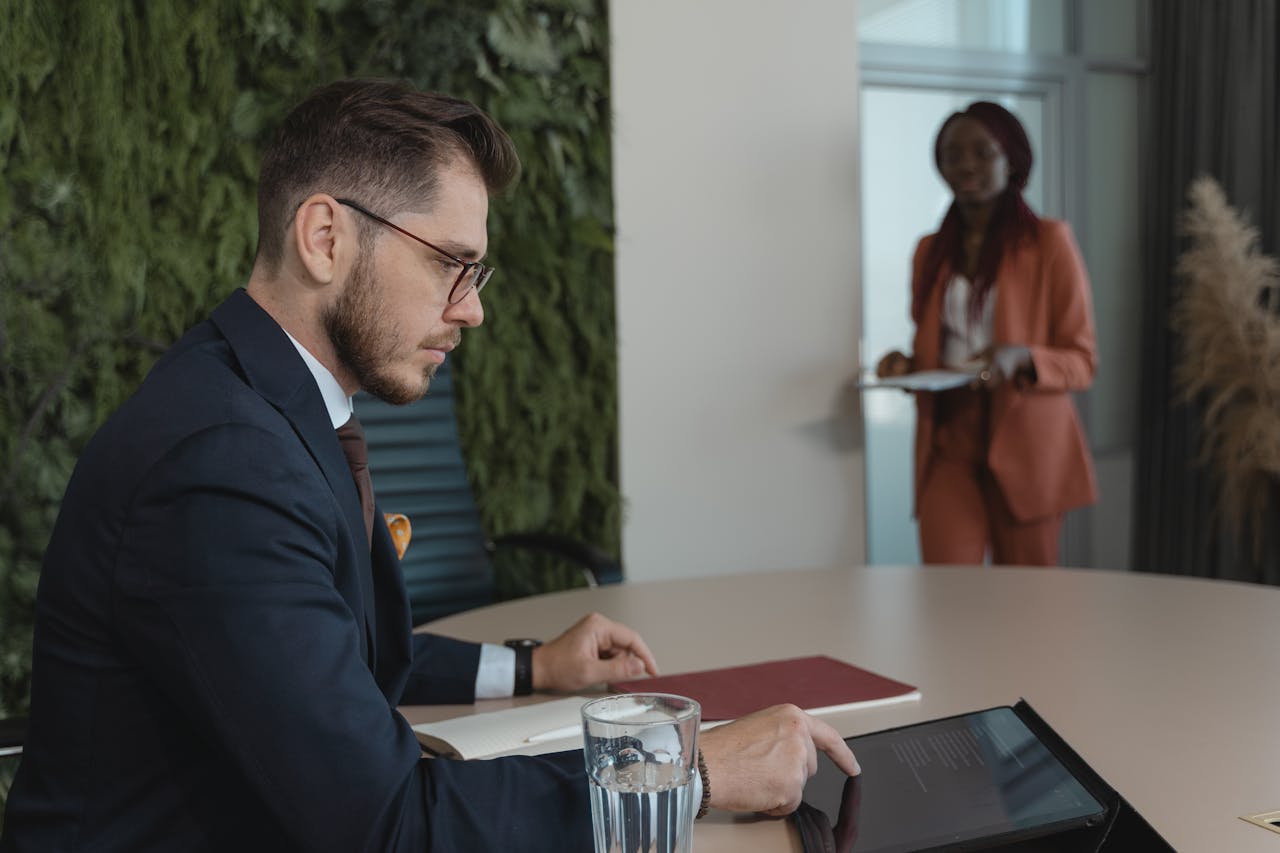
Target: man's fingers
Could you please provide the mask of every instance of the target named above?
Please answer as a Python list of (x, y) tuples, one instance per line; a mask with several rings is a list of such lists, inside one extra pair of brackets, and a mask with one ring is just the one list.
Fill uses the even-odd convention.
[(588, 667), (592, 683), (610, 683), (622, 680), (627, 680), (639, 677), (645, 672), (645, 664), (643, 660), (629, 653), (624, 652), (607, 659), (599, 659)]
[(810, 733), (816, 747), (826, 753), (841, 770), (851, 776), (860, 774), (861, 770), (856, 758), (847, 744), (837, 731), (828, 724), (810, 715), (806, 715), (809, 721)]
[(646, 671), (655, 677), (658, 673), (656, 661), (652, 653), (640, 635), (628, 627), (609, 620), (606, 626), (606, 634), (601, 638), (600, 651), (624, 652), (615, 656), (623, 660), (632, 656), (640, 661), (643, 667), (642, 672)]

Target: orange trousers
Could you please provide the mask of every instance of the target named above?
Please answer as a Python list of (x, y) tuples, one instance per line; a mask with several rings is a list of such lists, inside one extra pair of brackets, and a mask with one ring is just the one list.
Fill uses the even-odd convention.
[(1062, 514), (1024, 524), (1014, 519), (995, 480), (986, 465), (989, 398), (984, 392), (963, 389), (939, 394), (933, 453), (917, 505), (922, 561), (927, 564), (983, 564), (989, 556), (994, 565), (1052, 566), (1058, 562)]

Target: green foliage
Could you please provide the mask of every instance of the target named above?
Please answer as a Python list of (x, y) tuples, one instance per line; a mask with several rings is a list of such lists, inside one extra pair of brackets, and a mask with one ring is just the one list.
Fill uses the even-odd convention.
[[(493, 205), (490, 223), (491, 258), (499, 271), (486, 294), (487, 328), (467, 336), (457, 361), (460, 418), (475, 490), (489, 531), (543, 529), (575, 534), (617, 552), (622, 507), (617, 487), (615, 348), (607, 44), (604, 0), (483, 0), (464, 4), (446, 0), (203, 0), (188, 4), (134, 2), (49, 3), (44, 0), (5, 0), (0, 7), (0, 548), (0, 715), (22, 712), (28, 695), (32, 612), (39, 566), (73, 462), (95, 428), (128, 395), (164, 348), (247, 278), (256, 241), (255, 183), (260, 145), (283, 112), (315, 86), (346, 75), (397, 76), (474, 100), (492, 113), (515, 139), (525, 167), (520, 186)], [(572, 573), (523, 579), (524, 587), (545, 588), (577, 582)]]

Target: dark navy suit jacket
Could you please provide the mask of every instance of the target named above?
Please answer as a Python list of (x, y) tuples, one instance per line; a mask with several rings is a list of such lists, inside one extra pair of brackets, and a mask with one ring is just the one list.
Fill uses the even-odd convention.
[(468, 762), (424, 759), (411, 729), (395, 708), (400, 703), (472, 701), (479, 647), (439, 637), (411, 636), (410, 611), (393, 545), (379, 512), (371, 556), (357, 492), (314, 378), (280, 327), (243, 291), (238, 291), (166, 354), (136, 392), (88, 443), (73, 474), (48, 548), (37, 596), (30, 735), (7, 807), (2, 853), (72, 851), (355, 851), (587, 850), (591, 847), (589, 802), (581, 753)]

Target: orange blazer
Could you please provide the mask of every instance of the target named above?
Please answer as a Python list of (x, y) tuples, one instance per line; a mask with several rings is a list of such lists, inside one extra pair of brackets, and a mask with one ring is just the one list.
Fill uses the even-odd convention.
[[(1007, 251), (998, 269), (994, 291), (993, 345), (1022, 344), (1030, 350), (1038, 381), (1022, 391), (1007, 382), (992, 391), (987, 463), (1015, 519), (1024, 523), (1060, 514), (1097, 501), (1097, 487), (1091, 456), (1070, 392), (1089, 388), (1096, 371), (1095, 333), (1088, 276), (1068, 223), (1042, 218), (1036, 238)], [(943, 293), (953, 271), (944, 263), (916, 328), (913, 363), (915, 371), (941, 368)], [(915, 447), (915, 506), (929, 475), (933, 444), (934, 394), (925, 392), (916, 394), (918, 416)], [(919, 276), (934, 235), (928, 235), (918, 243), (913, 263), (913, 276)]]

